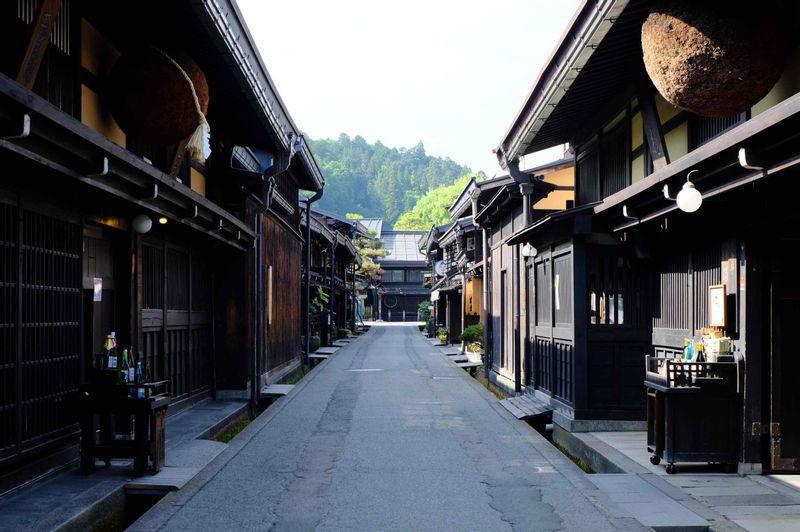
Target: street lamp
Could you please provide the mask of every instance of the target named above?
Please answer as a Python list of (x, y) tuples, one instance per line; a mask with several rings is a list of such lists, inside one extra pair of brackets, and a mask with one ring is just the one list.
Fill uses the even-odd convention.
[(689, 213), (695, 212), (701, 207), (703, 199), (702, 195), (691, 181), (689, 176), (700, 171), (696, 169), (691, 171), (687, 175), (687, 180), (675, 199), (670, 198), (668, 184), (664, 184), (663, 191), (665, 198), (676, 202), (679, 209), (684, 212)]
[(522, 251), (522, 256), (527, 258), (534, 257), (538, 254), (538, 250), (532, 245), (530, 243), (526, 243), (522, 248), (521, 253)]

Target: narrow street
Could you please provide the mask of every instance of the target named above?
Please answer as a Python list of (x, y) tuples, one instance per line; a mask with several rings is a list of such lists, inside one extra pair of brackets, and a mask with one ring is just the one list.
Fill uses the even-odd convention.
[(133, 530), (186, 530), (203, 523), (203, 528), (213, 530), (610, 530), (616, 527), (637, 529), (635, 522), (619, 518), (612, 526), (608, 500), (589, 501), (600, 496), (581, 471), (524, 422), (518, 421), (497, 404), (497, 399), (422, 337), (414, 326), (375, 326), (368, 334), (338, 352), (244, 430), (224, 453), (184, 489), (169, 495), (134, 525)]

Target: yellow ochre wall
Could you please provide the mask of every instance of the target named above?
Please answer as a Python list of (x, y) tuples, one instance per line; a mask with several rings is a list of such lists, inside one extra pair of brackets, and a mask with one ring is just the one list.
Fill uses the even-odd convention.
[(204, 197), (206, 194), (206, 179), (204, 174), (193, 167), (190, 167), (190, 188)]
[[(549, 210), (557, 210), (566, 209), (568, 200), (574, 200), (574, 190), (557, 190), (552, 192), (546, 197), (534, 204), (534, 209)], [(544, 175), (544, 181), (556, 185), (574, 187), (574, 167), (569, 167), (552, 172)]]
[(465, 292), (466, 299), (465, 314), (471, 316), (480, 316), (481, 312), (481, 278), (474, 278), (466, 282), (466, 294)]
[[(106, 76), (119, 56), (119, 52), (90, 24), (82, 18), (81, 25), (82, 48), (81, 53), (81, 64), (88, 71), (101, 79)], [(126, 137), (102, 102), (100, 95), (86, 85), (81, 85), (81, 122), (105, 136), (122, 147), (126, 147)]]

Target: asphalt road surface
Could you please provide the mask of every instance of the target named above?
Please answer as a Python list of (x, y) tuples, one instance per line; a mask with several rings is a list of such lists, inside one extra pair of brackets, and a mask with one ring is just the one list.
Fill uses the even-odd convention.
[(141, 530), (315, 530), (319, 531), (364, 530), (370, 531), (457, 530), (498, 531), (635, 529), (639, 526), (615, 512), (582, 472), (525, 423), (514, 418), (497, 404), (497, 399), (419, 334), (413, 326), (374, 326), (370, 332), (341, 350), (302, 380), (289, 395), (278, 401), (234, 439), (229, 448), (180, 492), (171, 493), (132, 527)]

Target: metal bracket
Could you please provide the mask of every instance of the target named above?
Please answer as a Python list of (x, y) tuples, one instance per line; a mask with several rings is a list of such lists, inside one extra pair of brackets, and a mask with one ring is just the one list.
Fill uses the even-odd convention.
[(183, 221), (188, 220), (196, 218), (199, 216), (199, 210), (198, 205), (195, 204), (188, 210), (186, 214), (182, 219)]
[(738, 161), (741, 167), (751, 170), (764, 171), (765, 168), (757, 156), (751, 152), (748, 152), (745, 147), (741, 147), (738, 152)]
[[(86, 177), (101, 177), (107, 175), (109, 171), (109, 162), (108, 158), (104, 156), (99, 160), (91, 162), (91, 169), (86, 173)], [(94, 171), (97, 170), (99, 165), (99, 171)]]
[(638, 213), (632, 208), (628, 207), (627, 205), (623, 205), (622, 211), (623, 217), (627, 218), (628, 219), (637, 220), (638, 222), (639, 218)]
[(29, 136), (31, 131), (31, 122), (30, 115), (26, 114), (23, 114), (22, 119), (22, 126), (21, 131), (17, 132), (10, 135), (3, 135), (2, 138), (4, 140), (21, 139)]
[(145, 200), (153, 200), (158, 198), (159, 191), (158, 190), (158, 184), (154, 183), (143, 196), (140, 196), (140, 199)]

